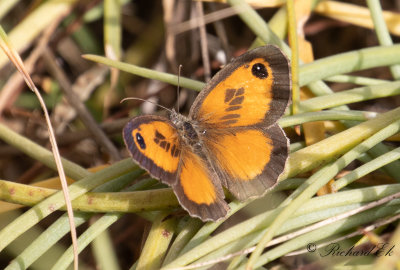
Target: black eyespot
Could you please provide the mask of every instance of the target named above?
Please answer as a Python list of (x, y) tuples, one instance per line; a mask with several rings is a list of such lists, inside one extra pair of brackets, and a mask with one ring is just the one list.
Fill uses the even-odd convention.
[(259, 63), (252, 65), (252, 74), (258, 78), (263, 79), (267, 78), (268, 77), (268, 73), (267, 69), (264, 64)]
[(136, 140), (139, 145), (141, 149), (145, 149), (146, 147), (146, 146), (145, 142), (143, 138), (140, 134), (141, 133), (136, 133)]

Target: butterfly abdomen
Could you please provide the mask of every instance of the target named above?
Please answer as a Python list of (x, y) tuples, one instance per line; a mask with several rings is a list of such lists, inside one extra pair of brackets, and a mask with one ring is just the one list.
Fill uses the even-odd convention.
[(199, 141), (199, 137), (197, 133), (192, 124), (188, 121), (183, 123), (183, 129), (184, 137), (187, 141), (189, 145), (193, 146), (197, 144)]

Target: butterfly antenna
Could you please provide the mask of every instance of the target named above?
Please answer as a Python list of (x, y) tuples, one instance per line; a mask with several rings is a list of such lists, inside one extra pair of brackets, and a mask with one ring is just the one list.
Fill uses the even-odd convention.
[(143, 98), (132, 97), (128, 97), (123, 99), (119, 102), (121, 103), (127, 100), (139, 100), (144, 102), (148, 102), (157, 106), (170, 112), (171, 114), (172, 112), (172, 110), (154, 102), (149, 100), (141, 99)]
[(178, 72), (178, 76), (177, 91), (177, 111), (179, 114), (179, 106), (180, 98), (179, 100), (180, 96), (180, 80), (182, 65), (179, 65)]

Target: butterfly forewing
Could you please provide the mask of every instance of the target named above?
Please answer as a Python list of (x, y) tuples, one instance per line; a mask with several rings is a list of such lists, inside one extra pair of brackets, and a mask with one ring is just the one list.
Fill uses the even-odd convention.
[(244, 54), (235, 59), (216, 74), (198, 96), (191, 109), (189, 116), (192, 119), (216, 128), (240, 127), (261, 124), (265, 127), (272, 125), (282, 116), (289, 102), (291, 85), (289, 67), (288, 62), (284, 54), (275, 46), (270, 45), (255, 49)]
[(134, 118), (128, 122), (123, 131), (123, 135), (125, 143), (132, 157), (145, 169), (153, 176), (160, 179), (166, 183), (174, 183), (176, 180), (177, 172), (180, 159), (181, 144), (176, 129), (168, 119), (156, 116), (140, 116)]

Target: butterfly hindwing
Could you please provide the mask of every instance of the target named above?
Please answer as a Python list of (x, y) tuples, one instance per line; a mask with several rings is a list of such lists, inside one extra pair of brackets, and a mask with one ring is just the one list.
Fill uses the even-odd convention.
[(224, 195), (221, 184), (217, 177), (218, 177), (208, 164), (206, 160), (202, 158), (198, 155), (191, 151), (183, 150), (179, 167), (178, 180), (173, 187), (173, 188), (181, 205), (193, 216), (199, 217), (204, 221), (214, 220), (215, 221), (225, 216), (229, 208), (224, 199)]
[(244, 200), (249, 198), (263, 195), (269, 189), (275, 185), (279, 176), (283, 171), (288, 154), (288, 141), (282, 129), (276, 124), (267, 128), (261, 129), (249, 129), (243, 128), (233, 129), (224, 132), (210, 131), (208, 133), (209, 138), (205, 140), (207, 149), (211, 152), (215, 169), (224, 186), (239, 200)]

